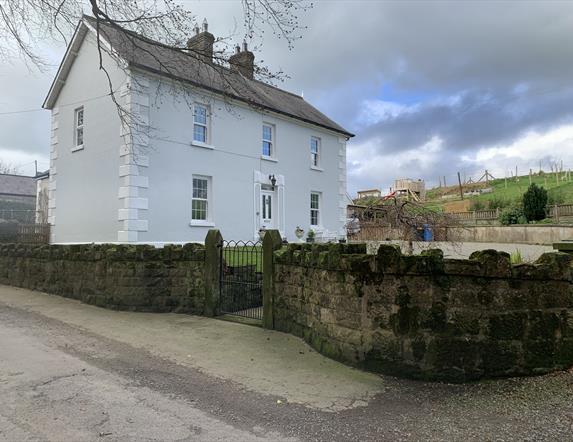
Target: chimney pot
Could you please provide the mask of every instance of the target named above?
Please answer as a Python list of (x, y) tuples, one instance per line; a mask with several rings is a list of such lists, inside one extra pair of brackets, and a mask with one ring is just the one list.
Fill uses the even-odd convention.
[(206, 18), (205, 17), (202, 23), (202, 28), (203, 32), (208, 32), (208, 23)]
[(212, 63), (213, 59), (213, 47), (215, 39), (213, 35), (207, 31), (208, 25), (206, 19), (203, 22), (201, 33), (198, 24), (194, 28), (195, 35), (190, 38), (187, 43), (188, 49), (194, 52), (194, 54), (204, 62), (208, 63)]
[(240, 46), (238, 44), (235, 48), (235, 53), (229, 59), (230, 66), (232, 71), (238, 72), (247, 78), (252, 79), (254, 78), (254, 54), (248, 50), (247, 42), (243, 40), (242, 51)]

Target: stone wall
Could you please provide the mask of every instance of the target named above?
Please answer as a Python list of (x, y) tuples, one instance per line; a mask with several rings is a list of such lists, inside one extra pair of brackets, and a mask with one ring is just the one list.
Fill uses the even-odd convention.
[[(434, 232), (434, 240), (439, 241), (505, 243), (518, 244), (539, 244), (552, 245), (553, 243), (573, 238), (573, 225), (533, 225), (524, 225), (501, 226), (495, 225), (481, 225), (457, 227), (445, 227), (438, 232)], [(360, 232), (349, 236), (349, 240), (354, 243), (370, 241), (402, 240), (404, 236), (402, 230), (391, 227), (362, 223)]]
[(156, 312), (179, 312), (203, 314), (205, 307), (205, 246), (197, 244), (188, 244), (184, 246), (168, 246), (161, 248), (143, 245), (53, 245), (37, 246), (8, 244), (0, 246), (0, 283), (65, 296), (102, 307), (121, 310)]
[(393, 246), (381, 246), (376, 255), (367, 255), (364, 244), (292, 245), (275, 252), (273, 316), (275, 328), (302, 337), (318, 351), (335, 359), (373, 371), (417, 378), (461, 382), (475, 379), (543, 373), (573, 366), (573, 311), (572, 256), (559, 253), (546, 253), (533, 264), (510, 265), (509, 254), (491, 251), (475, 252), (468, 260), (444, 259), (440, 250), (429, 250), (418, 256), (404, 256)]
[(458, 228), (454, 227), (448, 228), (447, 237), (448, 241), (469, 242), (517, 243), (530, 244), (546, 244), (550, 245), (556, 242), (568, 239), (573, 238), (573, 226), (563, 225), (514, 225), (512, 226), (478, 226)]

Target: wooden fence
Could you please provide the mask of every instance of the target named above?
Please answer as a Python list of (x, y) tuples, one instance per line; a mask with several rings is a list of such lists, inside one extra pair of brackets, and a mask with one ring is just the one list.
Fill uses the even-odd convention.
[(0, 242), (5, 243), (17, 243), (40, 244), (48, 244), (50, 237), (50, 224), (27, 224), (5, 223), (0, 225)]
[(561, 217), (569, 216), (573, 216), (573, 204), (566, 204), (562, 205), (559, 205), (548, 207), (547, 211), (548, 215), (548, 217), (557, 219), (557, 220)]
[[(449, 215), (461, 221), (490, 221), (497, 220), (502, 210), (500, 209), (496, 209), (494, 210), (483, 210), (449, 213)], [(573, 216), (573, 204), (565, 204), (561, 205), (548, 206), (546, 210), (548, 218), (553, 218), (558, 222), (560, 217)]]
[(497, 220), (501, 212), (499, 208), (494, 210), (481, 210), (477, 211), (457, 212), (447, 213), (451, 216), (461, 221)]

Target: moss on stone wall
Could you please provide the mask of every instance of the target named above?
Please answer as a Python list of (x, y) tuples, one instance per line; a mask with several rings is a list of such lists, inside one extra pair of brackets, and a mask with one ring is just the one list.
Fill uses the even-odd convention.
[(0, 283), (46, 292), (76, 299), (102, 307), (121, 310), (156, 312), (181, 312), (202, 314), (204, 309), (204, 270), (205, 250), (200, 244), (170, 245), (160, 248), (144, 245), (87, 244), (83, 245), (47, 245), (39, 246), (4, 244), (0, 246)]
[(429, 250), (418, 256), (403, 256), (397, 247), (382, 245), (376, 255), (365, 255), (363, 245), (306, 245), (290, 245), (275, 253), (275, 327), (302, 337), (320, 352), (339, 360), (374, 371), (418, 378), (459, 382), (484, 378), (543, 373), (573, 366), (573, 299), (572, 256), (560, 253), (545, 254), (534, 264), (512, 265), (506, 253), (489, 250), (474, 253), (469, 260), (444, 259), (441, 250)]

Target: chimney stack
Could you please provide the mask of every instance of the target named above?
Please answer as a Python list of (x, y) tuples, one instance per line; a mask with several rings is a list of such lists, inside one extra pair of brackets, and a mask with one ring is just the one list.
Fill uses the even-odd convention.
[(203, 20), (201, 32), (198, 24), (194, 28), (195, 35), (188, 40), (187, 45), (188, 49), (192, 50), (196, 56), (200, 58), (203, 62), (212, 63), (213, 59), (213, 47), (215, 39), (213, 35), (208, 32), (208, 24), (206, 19)]
[(254, 79), (254, 54), (248, 50), (247, 42), (243, 40), (242, 49), (238, 44), (235, 48), (235, 54), (229, 58), (229, 62), (231, 66), (231, 70), (240, 73), (245, 77), (250, 79)]

